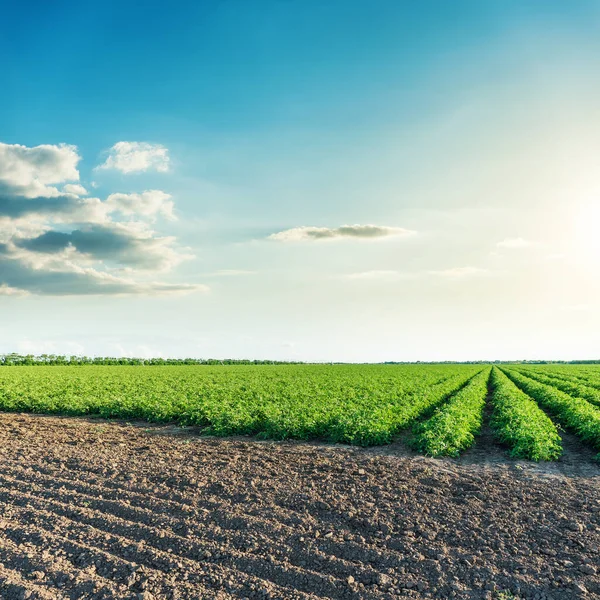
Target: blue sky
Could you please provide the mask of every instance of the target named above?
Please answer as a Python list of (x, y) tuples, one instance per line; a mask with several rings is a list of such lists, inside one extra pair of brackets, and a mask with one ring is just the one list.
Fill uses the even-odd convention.
[(150, 3), (31, 2), (6, 8), (0, 50), (5, 59), (0, 112), (0, 312), (0, 351), (377, 361), (597, 356), (600, 247), (597, 237), (600, 149), (600, 7), (597, 2), (465, 2), (309, 1)]

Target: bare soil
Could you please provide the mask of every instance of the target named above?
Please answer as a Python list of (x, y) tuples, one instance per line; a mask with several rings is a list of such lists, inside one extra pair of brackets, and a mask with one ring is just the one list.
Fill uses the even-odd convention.
[(458, 460), (431, 460), (410, 453), (400, 441), (384, 448), (362, 449), (312, 443), (281, 443), (199, 437), (194, 429), (15, 414), (0, 414), (0, 599), (118, 599), (280, 598), (284, 599), (513, 598), (551, 599), (600, 598), (600, 470), (591, 453), (570, 436), (565, 437), (566, 456), (553, 466), (510, 460), (485, 429), (475, 447)]

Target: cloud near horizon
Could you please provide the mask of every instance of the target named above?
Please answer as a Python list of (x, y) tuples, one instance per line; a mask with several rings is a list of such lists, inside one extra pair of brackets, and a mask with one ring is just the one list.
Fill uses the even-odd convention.
[(350, 273), (342, 276), (342, 279), (353, 281), (384, 282), (393, 282), (404, 279), (408, 279), (416, 275), (395, 270), (371, 270), (360, 272)]
[(135, 142), (121, 141), (113, 145), (109, 151), (109, 155), (104, 163), (95, 168), (99, 170), (114, 169), (126, 174), (139, 172), (154, 171), (163, 173), (169, 171), (170, 158), (167, 148), (163, 145), (144, 142)]
[(31, 148), (0, 143), (0, 295), (27, 293), (46, 295), (133, 294), (179, 293), (197, 290), (206, 291), (206, 286), (158, 282), (148, 277), (155, 273), (170, 270), (182, 261), (193, 257), (184, 249), (179, 248), (175, 237), (158, 235), (150, 226), (160, 218), (174, 220), (174, 204), (169, 194), (159, 190), (149, 190), (139, 193), (112, 193), (106, 199), (83, 197), (88, 192), (82, 184), (66, 182), (79, 180), (78, 164), (80, 157), (74, 145), (44, 145)]
[(495, 245), (499, 248), (512, 249), (516, 249), (529, 248), (537, 245), (537, 243), (520, 237), (516, 238), (506, 238)]
[(416, 232), (406, 229), (398, 227), (381, 226), (369, 224), (365, 225), (353, 224), (355, 225), (344, 225), (336, 228), (316, 227), (303, 226), (285, 230), (269, 235), (267, 239), (283, 242), (312, 241), (325, 240), (354, 239), (367, 240), (414, 235)]
[(450, 279), (459, 279), (489, 275), (490, 271), (486, 269), (469, 266), (457, 267), (433, 271), (428, 272), (432, 275), (438, 276)]

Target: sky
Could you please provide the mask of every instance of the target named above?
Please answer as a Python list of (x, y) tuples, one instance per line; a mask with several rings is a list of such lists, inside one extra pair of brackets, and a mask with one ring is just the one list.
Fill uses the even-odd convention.
[(348, 362), (600, 358), (600, 4), (594, 0), (455, 0), (303, 0), (207, 0), (139, 3), (127, 0), (96, 2), (17, 2), (5, 7), (0, 32), (0, 54), (4, 57), (0, 103), (0, 352), (152, 357), (244, 358)]

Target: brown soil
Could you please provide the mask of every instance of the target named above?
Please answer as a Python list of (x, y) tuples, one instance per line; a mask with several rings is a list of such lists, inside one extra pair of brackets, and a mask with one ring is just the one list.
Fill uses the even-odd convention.
[(286, 599), (349, 598), (600, 598), (600, 470), (589, 453), (567, 435), (565, 459), (553, 466), (511, 461), (484, 431), (477, 445), (460, 460), (432, 460), (410, 454), (400, 442), (380, 449), (361, 449), (319, 444), (261, 442), (256, 440), (200, 438), (192, 430), (91, 420), (0, 414), (0, 599), (123, 599), (278, 598)]

